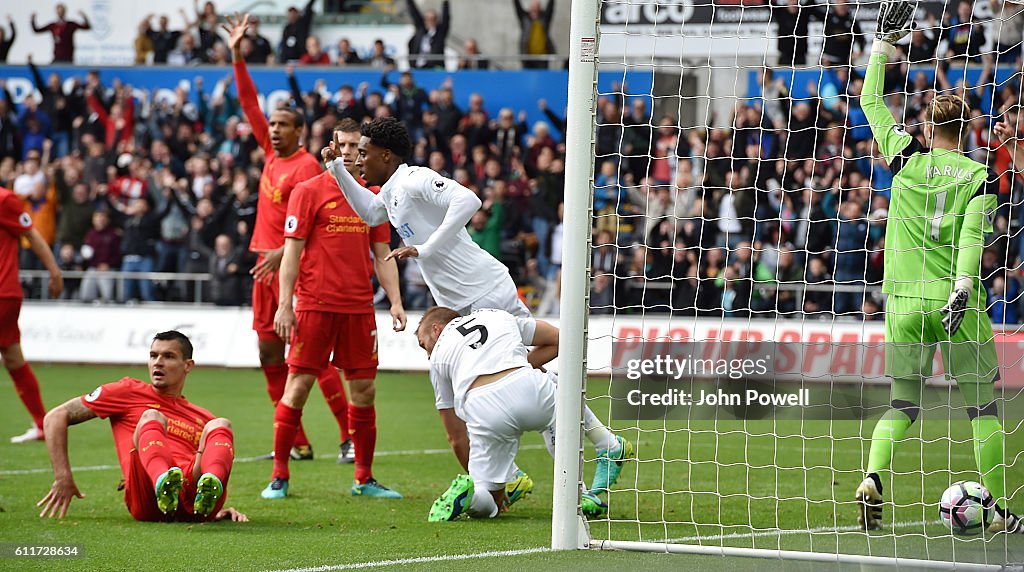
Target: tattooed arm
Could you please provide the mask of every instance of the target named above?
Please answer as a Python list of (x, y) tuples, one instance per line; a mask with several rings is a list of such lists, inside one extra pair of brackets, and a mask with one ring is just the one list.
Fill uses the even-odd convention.
[(74, 481), (68, 456), (67, 439), (69, 426), (96, 418), (97, 414), (83, 404), (80, 397), (76, 397), (48, 412), (44, 420), (44, 432), (48, 451), (54, 472), (55, 480), (49, 492), (36, 505), (44, 507), (39, 517), (63, 518), (66, 514), (73, 497), (83, 498)]

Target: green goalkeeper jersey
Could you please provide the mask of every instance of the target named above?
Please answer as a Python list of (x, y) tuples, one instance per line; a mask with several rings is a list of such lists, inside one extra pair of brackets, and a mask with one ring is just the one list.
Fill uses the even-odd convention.
[(861, 103), (881, 153), (890, 166), (893, 176), (892, 191), (885, 236), (883, 291), (888, 294), (945, 301), (950, 297), (955, 277), (965, 275), (975, 278), (970, 305), (975, 308), (983, 298), (978, 280), (985, 233), (992, 232), (992, 216), (998, 205), (998, 179), (984, 165), (966, 157), (960, 151), (945, 149), (926, 149), (895, 120), (883, 101), (883, 80), (886, 56), (876, 53), (871, 56), (861, 98)]

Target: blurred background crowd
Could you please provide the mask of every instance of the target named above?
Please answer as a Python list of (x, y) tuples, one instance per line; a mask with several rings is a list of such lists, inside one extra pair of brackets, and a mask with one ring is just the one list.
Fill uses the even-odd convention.
[[(892, 174), (879, 156), (858, 99), (866, 50), (865, 37), (843, 0), (816, 7), (791, 0), (771, 7), (778, 29), (776, 64), (756, 71), (752, 97), (738, 101), (724, 127), (681, 128), (678, 114), (654, 111), (654, 98), (621, 84), (600, 97), (597, 113), (591, 306), (593, 313), (669, 312), (702, 316), (880, 319), (883, 302), (879, 289)], [(66, 270), (84, 270), (84, 277), (68, 281), (67, 298), (93, 302), (196, 300), (232, 305), (248, 304), (253, 260), (247, 246), (259, 198), (257, 188), (263, 157), (237, 102), (229, 67), (217, 85), (203, 85), (200, 77), (169, 102), (84, 69), (76, 78), (60, 77), (28, 61), (40, 95), (15, 106), (6, 88), (0, 103), (0, 185), (15, 190)], [(442, 65), (446, 36), (460, 15), (446, 1), (440, 10), (421, 10), (413, 0), (399, 3), (414, 26), (407, 62), (396, 62), (382, 40), (366, 52), (354, 51), (346, 38), (319, 37), (312, 1), (288, 10), (281, 38), (266, 38), (255, 25), (242, 50), (251, 66), (273, 64), (288, 78), (293, 102), (306, 115), (305, 148), (317, 154), (337, 120), (396, 116), (409, 127), (416, 145), (409, 164), (426, 165), (478, 192), (484, 205), (468, 226), (473, 239), (509, 267), (529, 305), (540, 314), (558, 313), (564, 186), (564, 111), (525, 97), (520, 108), (494, 108), (477, 93), (458, 106), (451, 81), (431, 90), (417, 86), (416, 70)], [(901, 49), (903, 64), (890, 66), (886, 79), (889, 107), (916, 135), (933, 88), (966, 96), (974, 115), (967, 152), (1000, 175), (1000, 210), (982, 262), (994, 322), (1021, 321), (1023, 179), (1012, 170), (1009, 151), (992, 135), (991, 124), (1003, 118), (1018, 126), (1024, 7), (993, 0), (999, 20), (975, 21), (971, 2), (953, 3), (944, 17), (929, 16)], [(210, 1), (181, 16), (186, 26), (171, 30), (164, 14), (140, 22), (135, 47), (138, 62), (156, 65), (230, 64), (216, 5)], [(554, 49), (551, 17), (555, 1), (512, 1), (522, 40), (507, 51), (519, 54), (523, 68), (549, 67)], [(381, 75), (377, 83), (301, 85), (293, 71), (306, 65), (376, 67)], [(91, 26), (86, 13), (70, 21), (60, 6), (54, 22), (31, 27), (54, 36), (54, 61), (71, 61), (74, 31)], [(824, 24), (825, 39), (812, 83), (797, 86), (793, 66), (807, 70), (807, 25), (816, 18)], [(423, 309), (432, 303), (415, 261), (400, 268), (406, 309)], [(103, 271), (209, 273), (210, 280), (112, 280)], [(489, 60), (467, 39), (458, 68), (489, 69)], [(339, 13), (366, 7), (335, 0), (322, 7)], [(0, 41), (1, 57), (19, 32), (13, 23)], [(28, 279), (23, 283), (29, 297), (41, 297), (42, 282)], [(30, 251), (23, 250), (22, 269), (40, 268)], [(527, 125), (525, 111), (541, 110), (547, 119)], [(1007, 66), (1019, 72), (996, 82), (997, 70)]]

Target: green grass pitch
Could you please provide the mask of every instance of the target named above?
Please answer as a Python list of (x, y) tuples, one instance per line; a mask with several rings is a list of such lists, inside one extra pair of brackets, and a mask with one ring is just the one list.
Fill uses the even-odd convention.
[[(229, 484), (229, 503), (251, 516), (248, 524), (219, 523), (198, 525), (138, 523), (131, 519), (116, 488), (119, 478), (109, 425), (99, 419), (70, 429), (70, 450), (77, 483), (87, 498), (74, 501), (65, 521), (40, 520), (35, 505), (53, 481), (43, 444), (11, 445), (5, 437), (21, 433), (30, 423), (5, 376), (0, 391), (0, 543), (83, 545), (85, 557), (65, 560), (0, 559), (1, 570), (279, 570), (403, 561), (387, 567), (404, 570), (457, 570), (560, 569), (599, 566), (674, 570), (695, 565), (725, 570), (775, 569), (779, 562), (724, 557), (603, 552), (527, 553), (450, 561), (431, 557), (546, 548), (550, 542), (552, 462), (537, 435), (526, 435), (518, 461), (537, 481), (535, 493), (497, 520), (433, 524), (425, 522), (429, 505), (459, 471), (435, 411), (430, 385), (424, 374), (381, 374), (377, 391), (378, 454), (373, 471), (380, 481), (406, 495), (401, 502), (350, 497), (352, 467), (335, 465), (338, 430), (316, 388), (303, 417), (318, 459), (293, 464), (290, 499), (264, 502), (258, 495), (269, 479), (270, 462), (251, 460), (272, 448), (272, 412), (259, 371), (198, 368), (186, 383), (187, 398), (233, 421), (238, 459)], [(857, 521), (851, 500), (868, 450), (860, 435), (870, 432), (871, 422), (768, 422), (612, 422), (613, 428), (637, 444), (639, 462), (628, 464), (610, 501), (611, 518), (591, 523), (594, 538), (673, 540), (694, 544), (940, 559), (1001, 564), (1024, 561), (1024, 537), (953, 539), (937, 522), (937, 499), (949, 481), (976, 477), (966, 419), (949, 423), (929, 421), (910, 431), (914, 439), (897, 448), (895, 468), (900, 474), (886, 492), (895, 491), (896, 512), (888, 509), (884, 518), (895, 525), (869, 537), (854, 530)], [(35, 366), (48, 407), (127, 374), (146, 379), (145, 367)], [(1024, 485), (1024, 432), (1017, 430), (1007, 436), (1009, 495)], [(791, 570), (821, 570), (822, 564), (786, 563)], [(607, 417), (607, 402), (596, 400), (590, 403), (601, 418)], [(607, 393), (607, 383), (593, 381), (592, 394)], [(1024, 498), (1016, 493), (1010, 506), (1024, 512)]]

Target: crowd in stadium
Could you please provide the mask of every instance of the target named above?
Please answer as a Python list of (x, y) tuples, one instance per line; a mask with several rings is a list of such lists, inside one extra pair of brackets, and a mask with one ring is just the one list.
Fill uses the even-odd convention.
[[(733, 317), (812, 316), (881, 319), (880, 279), (891, 173), (879, 156), (857, 97), (863, 81), (854, 66), (863, 51), (862, 36), (843, 1), (814, 11), (794, 1), (772, 9), (779, 26), (779, 66), (759, 74), (760, 96), (737, 105), (729, 128), (681, 129), (677, 116), (652, 116), (649, 97), (618, 94), (602, 97), (598, 112), (592, 306), (594, 313), (654, 311)], [(66, 270), (211, 273), (204, 300), (227, 305), (247, 304), (254, 260), (247, 247), (257, 203), (262, 156), (232, 91), (197, 84), (191, 93), (179, 89), (173, 104), (133, 98), (130, 85), (100, 83), (97, 74), (85, 72), (69, 93), (61, 89), (62, 79), (30, 64), (43, 100), (26, 99), (17, 110), (6, 92), (0, 106), (0, 185), (16, 190)], [(337, 120), (395, 116), (409, 126), (416, 146), (409, 164), (426, 165), (478, 192), (484, 204), (470, 224), (473, 239), (508, 266), (534, 311), (557, 313), (564, 188), (564, 118), (538, 101), (550, 121), (527, 126), (524, 109), (492, 109), (478, 94), (461, 110), (450, 85), (429, 92), (417, 86), (415, 72), (398, 73), (382, 41), (371, 54), (355, 54), (344, 38), (318, 38), (310, 3), (289, 11), (281, 40), (274, 43), (254, 30), (242, 47), (250, 63), (289, 62), (281, 73), (290, 75), (294, 104), (306, 114), (305, 148), (318, 153)], [(1010, 3), (999, 27), (974, 22), (967, 1), (916, 30), (904, 52), (913, 65), (891, 66), (886, 81), (892, 107), (913, 134), (929, 98), (932, 73), (939, 68), (937, 89), (965, 94), (977, 118), (969, 138), (970, 154), (1001, 174), (1001, 207), (984, 261), (993, 322), (1016, 323), (1024, 308), (1019, 302), (1024, 277), (1015, 232), (1021, 225), (1022, 180), (1009, 169), (1009, 153), (990, 132), (990, 116), (1014, 117), (1021, 89), (1020, 80), (994, 85), (993, 70), (998, 64), (1020, 67), (1020, 37), (1024, 15)], [(187, 28), (171, 32), (165, 16), (141, 22), (136, 47), (140, 61), (174, 64), (230, 62), (230, 55), (218, 33), (218, 9), (210, 2), (185, 17)], [(195, 299), (192, 282), (127, 281), (120, 293), (109, 278), (89, 275), (69, 282), (65, 297), (90, 301)], [(293, 79), (292, 64), (362, 65), (382, 68), (381, 85), (341, 86), (332, 100)], [(420, 12), (412, 0), (406, 0), (416, 31), (409, 44), (411, 68), (438, 66), (449, 24), (459, 16), (448, 9)], [(814, 18), (825, 24), (821, 77), (808, 97), (791, 96), (784, 65), (807, 63), (806, 26)], [(554, 0), (523, 5), (514, 0), (524, 38), (515, 49), (525, 56), (554, 53), (548, 31)], [(430, 296), (414, 262), (400, 269), (406, 309), (427, 308)], [(965, 58), (984, 61), (980, 80), (948, 84), (947, 70), (964, 69)], [(39, 268), (30, 251), (24, 250), (22, 269)], [(30, 296), (40, 297), (42, 282), (25, 281)], [(470, 57), (460, 67), (487, 67), (486, 60)]]

